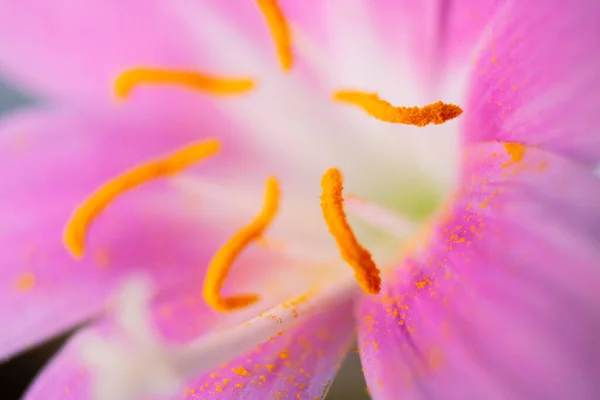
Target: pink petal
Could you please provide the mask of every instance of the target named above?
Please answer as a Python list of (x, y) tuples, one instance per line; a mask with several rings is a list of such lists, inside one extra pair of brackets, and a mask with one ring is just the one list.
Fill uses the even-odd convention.
[(406, 259), (405, 267), (390, 278), (381, 298), (363, 302), (359, 309), (360, 321), (359, 344), (368, 384), (376, 399), (474, 398), (501, 399), (562, 398), (597, 398), (600, 394), (597, 378), (600, 367), (597, 339), (600, 329), (600, 270), (599, 266), (600, 206), (596, 200), (600, 194), (600, 183), (588, 170), (547, 152), (529, 148), (521, 162), (513, 163), (500, 144), (489, 144), (468, 149), (464, 185), (449, 214), (432, 233), (427, 252)]
[[(503, 0), (427, 0), (423, 1), (401, 0), (384, 0), (380, 1), (354, 0), (350, 2), (342, 0), (322, 2), (323, 11), (316, 11), (322, 18), (315, 18), (312, 25), (304, 24), (320, 45), (324, 44), (330, 47), (327, 53), (335, 53), (341, 47), (345, 48), (345, 63), (337, 67), (343, 70), (363, 65), (363, 74), (385, 73), (381, 79), (394, 80), (393, 74), (400, 71), (415, 72), (427, 83), (436, 83), (439, 75), (444, 72), (454, 74), (450, 79), (456, 80), (456, 68), (464, 69), (470, 60), (470, 55), (478, 41), (486, 25)], [(339, 26), (341, 30), (334, 39), (328, 32), (334, 24)], [(387, 71), (380, 65), (383, 61), (387, 64)], [(358, 53), (362, 55), (362, 59), (354, 56)]]
[[(303, 324), (265, 344), (260, 348), (233, 361), (202, 377), (183, 389), (182, 393), (169, 397), (173, 399), (196, 398), (266, 399), (279, 396), (283, 398), (322, 398), (351, 344), (354, 333), (354, 321), (350, 304), (345, 304), (323, 312), (310, 318)], [(78, 345), (89, 334), (89, 330), (77, 335), (47, 368), (30, 389), (26, 397), (32, 400), (46, 395), (56, 399), (89, 399), (90, 374), (81, 363), (78, 352)], [(215, 325), (215, 316), (208, 312), (204, 303), (198, 303), (193, 306), (185, 297), (194, 296), (192, 284), (163, 297), (156, 302), (153, 311), (155, 319), (163, 328), (172, 323), (180, 330), (177, 334), (170, 328), (170, 336), (193, 338)], [(164, 313), (165, 305), (169, 309), (179, 303), (174, 313)], [(187, 302), (187, 312), (180, 306)]]
[[(207, 131), (218, 137), (219, 128), (216, 124), (219, 116), (207, 109), (194, 110), (194, 115), (176, 99), (167, 97), (161, 108), (132, 105), (122, 110), (98, 110), (94, 112), (50, 111), (31, 111), (5, 120), (0, 128), (0, 158), (3, 172), (0, 183), (3, 193), (0, 206), (4, 223), (0, 237), (1, 258), (0, 279), (0, 321), (5, 328), (0, 332), (0, 358), (19, 351), (63, 330), (99, 311), (108, 293), (126, 276), (136, 271), (149, 272), (160, 285), (169, 285), (196, 270), (200, 276), (208, 260), (224, 239), (220, 231), (215, 232), (190, 214), (189, 200), (163, 180), (143, 186), (118, 200), (94, 223), (89, 235), (86, 256), (80, 263), (73, 260), (62, 244), (63, 228), (72, 211), (100, 184), (124, 170), (150, 158), (163, 155), (192, 140), (198, 140)], [(199, 173), (215, 174), (216, 166), (222, 166), (228, 150), (226, 146), (224, 153), (195, 167)], [(209, 113), (213, 122), (200, 122), (204, 111)]]
[[(400, 392), (404, 398), (499, 398), (597, 398), (600, 392), (596, 379), (599, 369), (596, 341), (600, 324), (597, 309), (600, 299), (599, 205), (600, 183), (589, 168), (597, 161), (599, 144), (595, 137), (596, 115), (592, 105), (598, 92), (595, 18), (600, 8), (591, 2), (509, 3), (498, 12), (477, 62), (471, 94), (465, 110), (465, 158), (463, 186), (447, 220), (434, 230), (428, 253), (407, 260), (407, 267), (393, 278), (380, 302), (368, 301), (361, 306), (362, 324), (359, 340), (368, 383), (376, 398), (396, 398)], [(524, 143), (524, 159), (514, 153), (509, 157), (497, 141)]]
[(189, 386), (186, 392), (209, 398), (256, 399), (275, 398), (279, 395), (283, 398), (322, 398), (347, 352), (354, 336), (354, 322), (350, 305), (346, 305), (319, 315), (292, 331), (277, 338), (251, 353), (243, 356), (216, 370), (213, 375), (208, 374)]
[(168, 3), (160, 0), (120, 2), (115, 0), (99, 1), (94, 0), (78, 1), (67, 1), (50, 5), (42, 1), (26, 0), (6, 3), (0, 12), (0, 37), (6, 38), (0, 43), (0, 70), (14, 78), (27, 89), (46, 96), (72, 97), (93, 96), (105, 98), (110, 94), (112, 80), (121, 70), (128, 67), (143, 64), (171, 67), (193, 67), (195, 46), (189, 31)]
[(451, 0), (441, 1), (437, 0), (417, 1), (406, 0), (402, 1), (394, 0), (387, 0), (379, 2), (372, 2), (372, 25), (380, 31), (382, 40), (389, 52), (396, 52), (408, 50), (416, 56), (416, 61), (428, 72), (439, 71), (445, 63), (450, 66), (465, 65), (469, 61), (469, 57), (486, 25), (504, 0)]
[(600, 13), (600, 3), (592, 1), (578, 1), (555, 0), (548, 2), (508, 2), (498, 14), (483, 43), (475, 63), (468, 102), (465, 106), (464, 124), (467, 143), (496, 140), (518, 142), (551, 150), (583, 162), (596, 163), (600, 156), (600, 137), (597, 133), (600, 117), (596, 105), (600, 98), (600, 55), (597, 49), (597, 39), (600, 33), (597, 17)]
[[(363, 68), (363, 74), (376, 74), (383, 71), (389, 75), (398, 69), (398, 65), (415, 64), (419, 71), (425, 73), (426, 81), (431, 81), (429, 74), (440, 72), (446, 64), (463, 68), (468, 66), (469, 58), (486, 24), (493, 15), (502, 0), (409, 1), (385, 0), (374, 2), (362, 0), (336, 0), (306, 4), (292, 0), (279, 0), (279, 4), (287, 21), (292, 29), (292, 50), (295, 56), (296, 74), (315, 67), (300, 48), (307, 37), (315, 48), (318, 68), (322, 66), (336, 73), (344, 73), (349, 69)], [(241, 33), (244, 39), (255, 45), (254, 51), (274, 64), (278, 62), (272, 35), (261, 12), (253, 1), (237, 3), (224, 2), (216, 0), (204, 0), (196, 10), (192, 8), (188, 13), (206, 18), (214, 13), (221, 18), (219, 25), (225, 25)], [(237, 53), (239, 44), (222, 36), (219, 41), (205, 31), (202, 35), (204, 51), (213, 44), (216, 49), (210, 53)], [(363, 54), (363, 59), (355, 58), (356, 53)], [(207, 8), (212, 14), (205, 13)], [(320, 69), (317, 74), (325, 72)]]

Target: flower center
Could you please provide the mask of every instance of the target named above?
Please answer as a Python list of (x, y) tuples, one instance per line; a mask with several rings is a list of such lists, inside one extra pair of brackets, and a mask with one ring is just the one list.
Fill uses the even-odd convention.
[[(182, 379), (196, 375), (249, 350), (279, 335), (298, 324), (300, 319), (307, 317), (324, 304), (343, 303), (352, 298), (354, 283), (351, 278), (322, 283), (323, 270), (315, 271), (315, 280), (302, 296), (280, 303), (243, 324), (212, 334), (178, 347), (166, 346), (157, 338), (147, 335), (153, 331), (146, 318), (137, 329), (129, 329), (133, 343), (127, 354), (121, 348), (107, 349), (97, 343), (88, 348), (97, 350), (92, 356), (92, 363), (101, 363), (96, 366), (102, 377), (114, 379), (119, 386), (136, 385), (135, 389), (145, 394), (156, 390), (154, 380), (140, 382), (130, 378), (130, 372), (146, 368), (163, 365), (170, 368), (168, 375)], [(385, 265), (377, 259), (378, 250), (362, 238), (359, 221), (383, 231), (388, 236), (405, 238), (415, 232), (415, 225), (380, 205), (344, 193), (342, 173), (333, 160), (322, 174), (320, 204), (323, 219), (342, 259), (353, 269), (355, 279), (366, 294), (379, 294)], [(203, 297), (210, 307), (223, 312), (236, 311), (251, 306), (264, 297), (263, 293), (240, 293), (224, 296), (222, 291), (235, 261), (248, 246), (255, 242), (266, 250), (295, 253), (288, 248), (289, 241), (293, 242), (290, 247), (302, 244), (296, 223), (289, 229), (294, 234), (292, 240), (283, 240), (285, 247), (265, 235), (277, 216), (283, 219), (280, 183), (288, 183), (282, 168), (277, 177), (267, 178), (262, 209), (254, 219), (231, 236), (217, 252), (209, 263), (203, 286)], [(150, 180), (174, 175), (185, 168), (214, 154), (219, 150), (219, 141), (207, 140), (189, 146), (168, 156), (131, 169), (104, 184), (77, 208), (66, 226), (64, 240), (66, 246), (76, 259), (84, 255), (86, 233), (95, 219), (118, 196)], [(116, 95), (123, 100), (139, 85), (174, 85), (210, 94), (230, 96), (244, 94), (257, 88), (254, 79), (224, 77), (200, 72), (143, 67), (122, 72), (115, 84)], [(422, 107), (394, 106), (377, 94), (355, 90), (334, 90), (332, 97), (336, 104), (344, 103), (360, 108), (380, 124), (384, 122), (422, 127), (431, 124), (439, 125), (462, 114), (460, 107), (439, 101)], [(292, 38), (290, 26), (275, 0), (256, 0), (275, 42), (280, 69), (289, 73), (296, 61), (292, 52)], [(317, 194), (308, 197), (309, 204), (300, 204), (301, 220), (319, 212), (304, 211), (319, 203)], [(303, 266), (310, 264), (305, 260), (318, 252), (305, 248), (297, 252)], [(142, 316), (149, 307), (134, 299), (123, 302), (141, 305), (134, 314)], [(222, 207), (223, 198), (245, 203), (237, 193), (232, 196), (220, 196), (216, 207)], [(102, 362), (113, 349), (116, 356), (124, 358), (123, 362)], [(132, 369), (115, 373), (115, 367), (131, 365), (136, 359), (139, 363)], [(514, 148), (512, 153), (515, 160), (519, 158), (519, 148)], [(269, 110), (272, 118), (287, 118)], [(286, 136), (285, 147), (295, 149)], [(127, 326), (129, 317), (124, 315), (122, 325)], [(310, 234), (316, 237), (315, 227), (310, 226)], [(310, 156), (319, 147), (309, 147)], [(157, 375), (150, 371), (145, 374), (150, 377)], [(360, 165), (359, 171), (365, 170), (364, 165)], [(369, 244), (370, 251), (361, 243)], [(303, 163), (311, 164), (312, 158)], [(358, 217), (356, 224), (352, 217)]]
[[(208, 140), (189, 146), (164, 158), (136, 167), (109, 181), (94, 193), (74, 212), (65, 229), (64, 243), (74, 257), (80, 258), (84, 255), (85, 235), (94, 219), (117, 197), (149, 180), (175, 174), (185, 168), (217, 152), (220, 144), (215, 140)], [(265, 231), (272, 222), (279, 207), (280, 190), (278, 180), (272, 177), (267, 180), (264, 206), (255, 220), (241, 229), (226, 242), (214, 256), (208, 268), (203, 291), (206, 302), (215, 309), (221, 311), (231, 311), (247, 307), (261, 299), (258, 294), (246, 294), (222, 297), (221, 292), (232, 265), (239, 254), (252, 242), (261, 239)], [(322, 177), (321, 209), (327, 226), (336, 243), (342, 259), (354, 269), (356, 279), (365, 293), (378, 294), (381, 288), (380, 270), (374, 262), (370, 252), (360, 244), (349, 224), (345, 213), (341, 171), (336, 168), (329, 168)], [(254, 80), (247, 78), (230, 78), (192, 71), (145, 68), (135, 68), (123, 72), (115, 82), (115, 91), (118, 98), (126, 99), (137, 85), (175, 85), (212, 94), (225, 95), (236, 95), (245, 93), (255, 88)], [(369, 115), (381, 121), (422, 127), (429, 124), (441, 124), (462, 114), (460, 107), (439, 101), (422, 107), (396, 107), (376, 94), (353, 90), (334, 91), (333, 97), (335, 101), (360, 107)], [(276, 46), (281, 68), (288, 72), (293, 64), (291, 35), (288, 23), (275, 0), (257, 0), (258, 4), (270, 29)], [(351, 198), (348, 202), (350, 209), (372, 225), (381, 227), (395, 225), (393, 231), (406, 230), (406, 225), (398, 229), (395, 218), (386, 216), (386, 209)]]

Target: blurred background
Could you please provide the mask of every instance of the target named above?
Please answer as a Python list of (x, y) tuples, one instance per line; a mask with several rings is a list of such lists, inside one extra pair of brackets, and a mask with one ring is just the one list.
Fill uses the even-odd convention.
[[(5, 400), (19, 400), (36, 375), (50, 358), (58, 351), (68, 338), (70, 333), (69, 333), (0, 364), (0, 399)], [(327, 399), (332, 400), (352, 399), (361, 400), (366, 400), (370, 398), (367, 393), (364, 378), (361, 371), (360, 359), (354, 348), (349, 354), (330, 390)], [(18, 107), (31, 103), (27, 97), (19, 93), (0, 79), (0, 117)]]

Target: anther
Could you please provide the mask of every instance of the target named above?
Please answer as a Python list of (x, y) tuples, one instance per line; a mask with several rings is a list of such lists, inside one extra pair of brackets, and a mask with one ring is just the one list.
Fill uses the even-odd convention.
[(140, 85), (175, 85), (185, 87), (194, 90), (212, 94), (229, 95), (234, 95), (244, 93), (254, 88), (255, 84), (253, 80), (245, 78), (233, 78), (219, 77), (194, 71), (144, 68), (134, 68), (123, 72), (117, 78), (114, 85), (115, 93), (117, 97), (122, 99), (127, 98), (133, 89)]
[(321, 182), (322, 189), (321, 202), (321, 207), (325, 221), (331, 234), (334, 238), (340, 251), (342, 257), (354, 270), (356, 279), (366, 293), (373, 294), (378, 294), (381, 289), (381, 283), (380, 272), (373, 260), (370, 253), (360, 245), (347, 221), (347, 218), (343, 206), (343, 181), (341, 172), (336, 168), (330, 168), (323, 176)]
[(93, 220), (114, 200), (124, 193), (150, 180), (175, 174), (197, 162), (214, 154), (219, 150), (220, 142), (214, 139), (208, 139), (201, 142), (194, 143), (163, 158), (157, 159), (131, 169), (105, 183), (78, 207), (72, 215), (67, 223), (64, 234), (64, 244), (75, 258), (81, 258), (84, 253), (85, 237)]
[(456, 105), (443, 103), (441, 101), (421, 107), (396, 107), (386, 101), (381, 99), (376, 93), (366, 93), (359, 91), (339, 91), (334, 93), (334, 99), (338, 101), (354, 105), (362, 108), (365, 112), (373, 117), (385, 122), (398, 123), (422, 127), (432, 123), (435, 124), (442, 124), (457, 117), (462, 113), (462, 109)]
[(240, 230), (223, 246), (217, 252), (211, 261), (204, 281), (203, 294), (208, 305), (219, 311), (231, 311), (247, 307), (258, 301), (260, 297), (255, 294), (245, 294), (226, 297), (221, 297), (221, 291), (232, 265), (238, 256), (251, 242), (259, 239), (271, 223), (278, 209), (280, 197), (279, 185), (276, 178), (271, 177), (266, 181), (265, 198), (263, 208), (254, 221)]
[(291, 70), (293, 62), (293, 56), (291, 46), (291, 34), (289, 26), (281, 9), (277, 1), (278, 0), (257, 0), (257, 3), (265, 18), (276, 45), (281, 67), (285, 71)]

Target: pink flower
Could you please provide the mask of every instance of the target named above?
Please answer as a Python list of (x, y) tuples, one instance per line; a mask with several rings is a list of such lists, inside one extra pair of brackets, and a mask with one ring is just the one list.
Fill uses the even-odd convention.
[[(4, 213), (2, 282), (0, 350), (5, 357), (85, 320), (89, 321), (29, 390), (28, 398), (134, 398), (141, 395), (199, 398), (321, 398), (358, 331), (359, 349), (370, 392), (375, 399), (466, 398), (597, 398), (600, 269), (599, 136), (600, 55), (597, 51), (599, 3), (591, 1), (380, 1), (368, 7), (356, 2), (281, 2), (282, 16), (273, 1), (227, 3), (219, 1), (91, 1), (48, 5), (22, 0), (0, 12), (0, 58), (0, 69), (45, 102), (4, 119), (0, 127), (4, 165), (2, 207)], [(424, 121), (390, 107), (432, 104), (439, 100), (460, 105), (464, 112), (457, 120), (417, 129), (380, 120)], [(157, 79), (240, 96), (215, 96), (169, 87), (135, 84)], [(133, 89), (125, 104), (116, 104), (109, 94), (113, 80), (129, 68), (118, 80), (117, 90)], [(206, 81), (207, 75), (172, 75), (182, 69), (209, 73), (226, 81)], [(431, 122), (442, 122), (458, 114), (454, 108), (443, 108)], [(193, 141), (197, 144), (170, 158), (163, 158)], [(160, 68), (165, 75), (132, 69)], [(149, 182), (167, 171), (174, 176)], [(137, 186), (126, 193), (122, 185)]]

